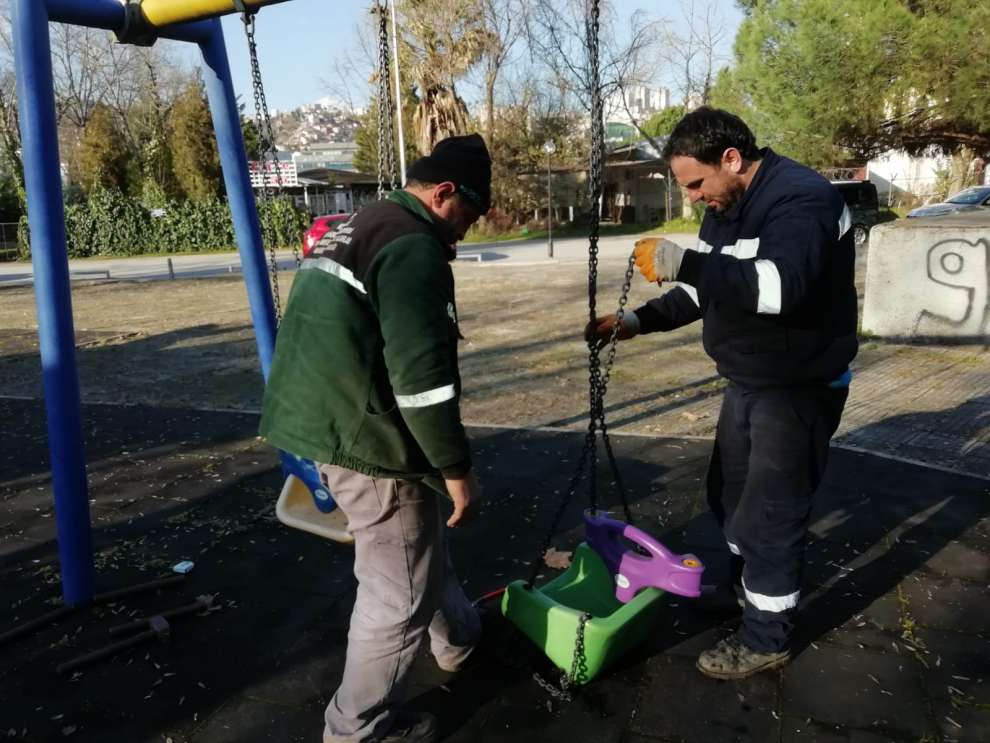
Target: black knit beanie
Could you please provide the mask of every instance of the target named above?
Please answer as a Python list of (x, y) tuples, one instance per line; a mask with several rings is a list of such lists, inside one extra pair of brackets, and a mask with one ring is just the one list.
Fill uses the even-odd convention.
[(429, 183), (453, 182), (458, 188), (458, 192), (484, 215), (491, 208), (491, 159), (483, 138), (478, 133), (469, 135), (449, 137), (437, 143), (431, 154), (415, 161), (407, 170), (407, 178)]

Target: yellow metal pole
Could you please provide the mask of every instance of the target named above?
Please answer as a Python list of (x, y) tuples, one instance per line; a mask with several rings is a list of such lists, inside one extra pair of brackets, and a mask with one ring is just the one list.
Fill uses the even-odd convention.
[[(158, 29), (177, 23), (197, 21), (238, 12), (240, 3), (235, 0), (142, 0), (140, 10), (147, 23), (153, 28)], [(243, 6), (253, 9), (288, 1), (288, 0), (242, 0)]]

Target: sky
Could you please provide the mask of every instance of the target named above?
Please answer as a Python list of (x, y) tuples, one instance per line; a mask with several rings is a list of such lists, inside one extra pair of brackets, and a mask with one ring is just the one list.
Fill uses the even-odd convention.
[[(287, 110), (328, 96), (346, 101), (350, 96), (356, 106), (364, 106), (364, 93), (352, 74), (349, 85), (333, 85), (338, 73), (350, 59), (364, 64), (357, 38), (357, 29), (364, 20), (372, 4), (371, 0), (293, 0), (264, 8), (258, 14), (256, 36), (269, 109)], [(249, 61), (243, 26), (239, 16), (227, 16), (223, 21), (236, 91), (245, 103), (248, 111), (253, 111)], [(613, 0), (621, 27), (632, 13), (641, 8), (653, 16), (679, 17), (683, 0)], [(727, 57), (731, 49), (731, 43), (742, 17), (733, 0), (715, 0), (728, 28)]]

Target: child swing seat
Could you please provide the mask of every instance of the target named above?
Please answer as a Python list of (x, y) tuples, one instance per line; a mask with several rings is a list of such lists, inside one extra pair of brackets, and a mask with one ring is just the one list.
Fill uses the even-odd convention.
[[(693, 554), (676, 555), (646, 533), (621, 521), (585, 512), (586, 541), (577, 547), (570, 566), (564, 573), (540, 588), (527, 588), (524, 581), (515, 581), (508, 586), (502, 600), (502, 614), (544, 651), (551, 661), (566, 673), (570, 673), (574, 659), (579, 625), (583, 612), (592, 615), (585, 624), (582, 671), (571, 683), (586, 683), (647, 636), (653, 627), (664, 591), (688, 597), (699, 597), (703, 565)], [(641, 554), (627, 547), (624, 539), (640, 547), (647, 554)]]
[(345, 544), (353, 544), (353, 538), (348, 531), (346, 515), (337, 506), (330, 493), (323, 484), (318, 470), (312, 461), (281, 451), (280, 453), (283, 469), (288, 473), (276, 506), (276, 518), (285, 525)]

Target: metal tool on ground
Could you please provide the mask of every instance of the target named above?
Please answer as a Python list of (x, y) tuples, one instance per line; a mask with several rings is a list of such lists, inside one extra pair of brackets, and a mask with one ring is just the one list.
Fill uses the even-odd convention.
[(144, 629), (143, 631), (102, 648), (80, 656), (57, 666), (56, 671), (60, 674), (70, 672), (90, 663), (112, 656), (122, 651), (152, 639), (168, 640), (170, 633), (170, 625), (168, 620), (189, 614), (209, 611), (213, 607), (214, 595), (206, 594), (197, 597), (195, 602), (168, 610), (121, 625), (111, 628), (108, 632), (115, 637), (129, 631)]
[(145, 617), (126, 624), (120, 625), (110, 628), (109, 633), (113, 636), (145, 627), (151, 629), (153, 620), (159, 618), (170, 619), (187, 614), (210, 610), (213, 605), (214, 595), (205, 594), (198, 597), (196, 601), (190, 604), (161, 612), (153, 616)]
[(154, 616), (147, 621), (149, 629), (138, 634), (58, 665), (56, 669), (57, 673), (62, 674), (72, 671), (85, 665), (116, 654), (121, 651), (155, 638), (162, 640), (169, 639), (170, 627), (168, 622), (163, 616)]
[[(60, 619), (82, 609), (86, 605), (76, 606), (70, 606), (66, 605), (20, 625), (0, 635), (0, 645)], [(108, 603), (121, 597), (141, 592), (175, 585), (185, 580), (185, 575), (172, 575), (167, 577), (95, 595), (91, 605), (98, 605)]]

